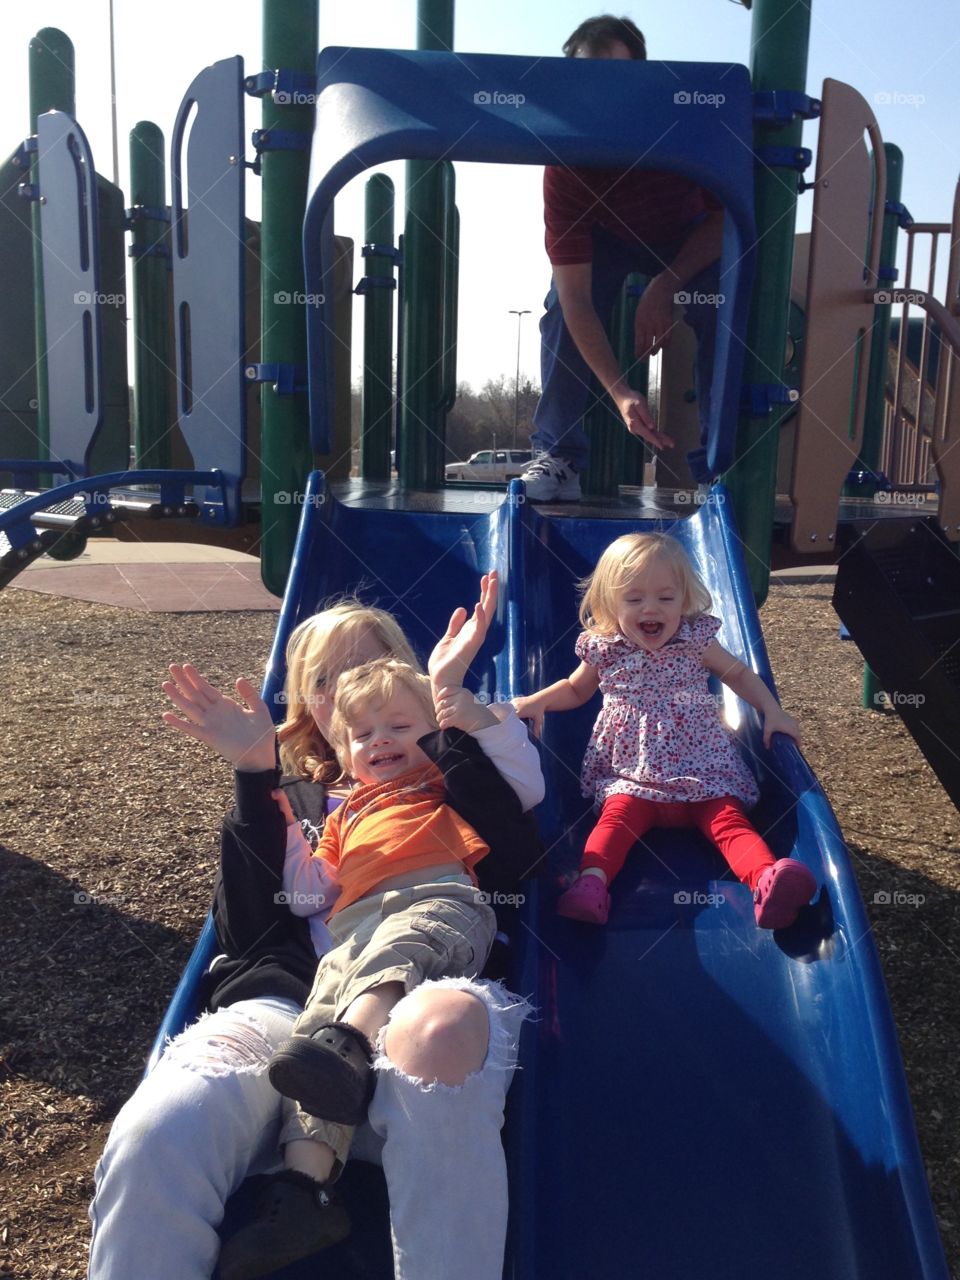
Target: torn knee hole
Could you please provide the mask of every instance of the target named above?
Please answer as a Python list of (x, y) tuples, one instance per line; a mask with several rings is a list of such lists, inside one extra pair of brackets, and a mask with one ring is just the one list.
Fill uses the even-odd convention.
[(232, 1015), (229, 1025), (220, 1026), (216, 1014), (207, 1014), (171, 1041), (165, 1053), (169, 1060), (181, 1066), (211, 1077), (248, 1073), (257, 1074), (265, 1070), (272, 1051), (272, 1046), (262, 1025), (247, 1015)]

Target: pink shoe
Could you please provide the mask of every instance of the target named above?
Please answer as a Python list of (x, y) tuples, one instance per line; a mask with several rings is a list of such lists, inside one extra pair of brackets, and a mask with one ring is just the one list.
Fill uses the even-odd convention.
[(610, 895), (602, 879), (595, 875), (581, 874), (570, 888), (559, 898), (557, 908), (559, 915), (572, 919), (595, 924), (605, 924), (608, 918), (610, 903)]
[(818, 887), (811, 871), (802, 863), (794, 859), (782, 858), (762, 873), (754, 893), (756, 923), (759, 927), (767, 929), (783, 929), (794, 923), (801, 907), (807, 904)]

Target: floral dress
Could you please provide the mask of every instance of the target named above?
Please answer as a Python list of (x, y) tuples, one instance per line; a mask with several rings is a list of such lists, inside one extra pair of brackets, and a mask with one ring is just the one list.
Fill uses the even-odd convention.
[(576, 642), (577, 657), (598, 671), (603, 701), (581, 768), (582, 794), (594, 797), (599, 808), (610, 795), (625, 794), (662, 802), (696, 802), (727, 795), (739, 798), (748, 808), (758, 801), (757, 783), (744, 761), (731, 731), (722, 722), (717, 698), (709, 689), (703, 654), (722, 624), (716, 617), (705, 615), (682, 621), (675, 635), (660, 650), (649, 651), (618, 634), (607, 637), (584, 631)]

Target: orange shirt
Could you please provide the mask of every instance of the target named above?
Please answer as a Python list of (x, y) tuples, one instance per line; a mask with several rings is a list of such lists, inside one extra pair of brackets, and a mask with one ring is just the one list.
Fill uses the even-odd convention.
[(409, 771), (385, 783), (361, 785), (350, 792), (343, 805), (328, 818), (314, 856), (326, 858), (336, 870), (341, 892), (330, 916), (372, 891), (384, 879), (457, 861), (474, 880), (472, 868), (490, 849), (477, 832), (444, 802), (445, 790), (442, 772), (432, 763)]

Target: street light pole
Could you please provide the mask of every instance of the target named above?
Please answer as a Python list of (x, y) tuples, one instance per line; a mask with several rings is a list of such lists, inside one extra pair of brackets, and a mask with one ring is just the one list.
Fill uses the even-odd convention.
[(508, 314), (516, 314), (518, 318), (517, 325), (517, 350), (515, 384), (515, 408), (513, 438), (513, 448), (517, 447), (519, 404), (519, 379), (520, 345), (522, 316), (530, 313), (529, 309), (520, 310), (510, 309)]

